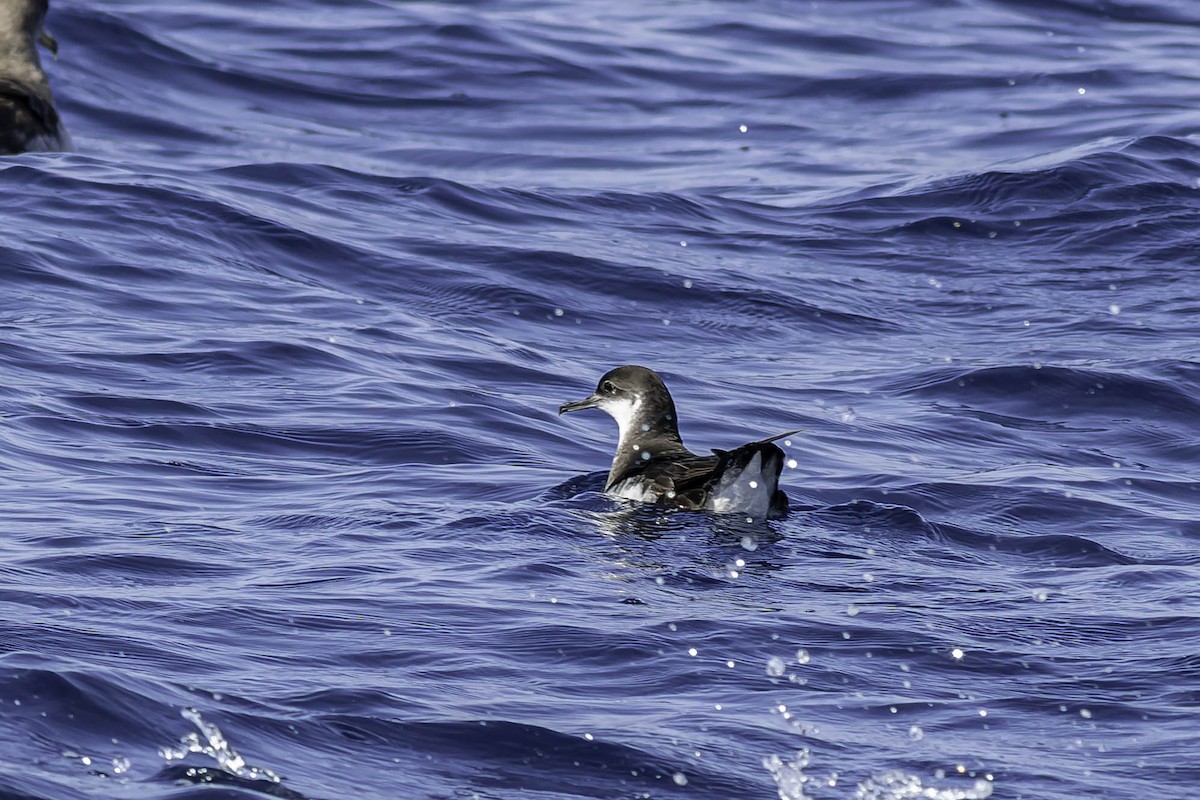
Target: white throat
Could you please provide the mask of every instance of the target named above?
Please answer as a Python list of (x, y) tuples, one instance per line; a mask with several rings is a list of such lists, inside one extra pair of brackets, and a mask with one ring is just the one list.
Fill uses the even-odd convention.
[(600, 407), (617, 422), (619, 433), (617, 449), (621, 451), (628, 447), (636, 420), (640, 415), (642, 405), (641, 398), (623, 398), (607, 399)]

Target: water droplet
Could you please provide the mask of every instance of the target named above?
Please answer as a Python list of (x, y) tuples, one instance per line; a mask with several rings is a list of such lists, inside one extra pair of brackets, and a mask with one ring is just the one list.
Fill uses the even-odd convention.
[(687, 652), (690, 656), (695, 657), (699, 654), (697, 648), (693, 647), (689, 648)]
[(951, 654), (952, 658), (957, 661), (962, 660), (965, 656), (965, 652), (960, 648), (952, 648)]
[(554, 308), (554, 316), (559, 317), (563, 316), (565, 312), (564, 309), (560, 308), (556, 308), (555, 310)]
[(676, 785), (683, 786), (687, 785), (688, 781), (687, 777), (681, 772), (677, 772), (671, 777)]
[(741, 536), (740, 544), (743, 549), (749, 551), (753, 551), (757, 549), (758, 545), (754, 537), (747, 535), (742, 537)]
[(911, 740), (918, 741), (924, 737), (923, 729), (916, 725), (911, 725), (908, 731), (908, 735)]
[(1109, 306), (1109, 310), (1111, 314), (1116, 315), (1121, 312), (1121, 306), (1114, 303)]
[(858, 615), (862, 612), (856, 604), (851, 603), (847, 605), (846, 611), (847, 615), (853, 617)]
[(1081, 87), (1077, 89), (1078, 95), (1082, 95), (1086, 94), (1086, 89)]
[(757, 489), (758, 485), (757, 481), (750, 481), (748, 486), (752, 489)]
[(739, 131), (744, 134), (748, 132), (748, 126), (744, 124), (740, 124), (742, 125), (739, 125)]
[(803, 665), (808, 664), (810, 660), (810, 653), (805, 649), (801, 648), (796, 651), (795, 658), (798, 664)]
[(1035, 588), (1031, 593), (1034, 600), (1038, 602), (1046, 602), (1049, 597), (1049, 591), (1044, 588)]
[(767, 660), (766, 671), (767, 675), (774, 677), (780, 677), (786, 672), (786, 665), (782, 659), (774, 656)]
[(787, 462), (787, 467), (791, 469), (796, 469), (799, 463), (794, 459), (789, 459)]
[(693, 282), (690, 280), (686, 280), (686, 278), (683, 282), (683, 287), (687, 289), (693, 288)]
[(1092, 712), (1086, 708), (1082, 708), (1078, 711), (1080, 716), (1085, 719), (1092, 719)]

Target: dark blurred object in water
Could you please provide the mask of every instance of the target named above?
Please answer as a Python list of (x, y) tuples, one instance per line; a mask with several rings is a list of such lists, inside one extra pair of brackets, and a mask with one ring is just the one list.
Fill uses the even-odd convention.
[(57, 42), (44, 30), (44, 21), (48, 8), (48, 0), (0, 0), (0, 154), (11, 154), (29, 151), (53, 151), (70, 149), (69, 138), (54, 104), (47, 76), (41, 66), (37, 48), (40, 43), (57, 56)]

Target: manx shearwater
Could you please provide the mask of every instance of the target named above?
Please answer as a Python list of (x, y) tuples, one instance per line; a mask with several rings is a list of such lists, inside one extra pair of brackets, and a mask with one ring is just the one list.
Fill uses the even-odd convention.
[(58, 43), (44, 30), (44, 21), (48, 8), (48, 0), (0, 0), (0, 154), (12, 154), (30, 151), (53, 151), (70, 149), (70, 141), (54, 104), (48, 80), (42, 68), (37, 48), (40, 43), (56, 55)]
[(799, 431), (791, 431), (725, 451), (716, 449), (713, 456), (694, 455), (682, 444), (674, 402), (663, 380), (653, 371), (639, 365), (616, 367), (601, 378), (594, 394), (582, 400), (561, 405), (559, 414), (598, 407), (614, 418), (619, 426), (619, 439), (605, 488), (608, 495), (688, 509), (745, 514), (757, 518), (783, 515), (788, 508), (787, 496), (777, 487), (785, 453), (773, 441)]

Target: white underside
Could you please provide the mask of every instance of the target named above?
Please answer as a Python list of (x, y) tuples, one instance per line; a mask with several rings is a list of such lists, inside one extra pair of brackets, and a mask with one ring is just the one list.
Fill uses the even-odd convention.
[(652, 484), (636, 478), (630, 478), (619, 483), (607, 490), (607, 494), (615, 498), (645, 502), (656, 502), (659, 498), (659, 493), (654, 490)]
[(754, 517), (766, 517), (770, 509), (772, 500), (777, 487), (774, 476), (764, 476), (762, 453), (756, 452), (744, 469), (738, 472), (727, 471), (712, 489), (704, 507), (709, 510), (719, 513), (739, 513)]
[[(627, 441), (641, 408), (640, 398), (636, 399), (621, 397), (602, 400), (600, 407), (616, 421), (619, 430), (617, 452), (631, 448), (637, 451), (637, 445), (629, 445)], [(607, 490), (607, 494), (616, 498), (646, 502), (657, 502), (660, 493), (654, 490), (652, 484), (637, 478), (630, 478), (619, 483)], [(617, 459), (614, 455), (614, 466)]]

